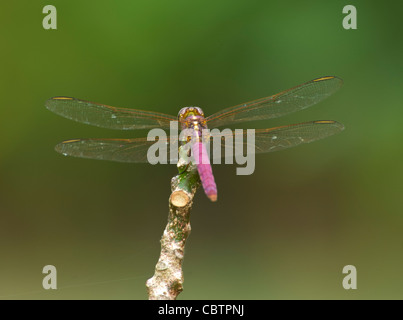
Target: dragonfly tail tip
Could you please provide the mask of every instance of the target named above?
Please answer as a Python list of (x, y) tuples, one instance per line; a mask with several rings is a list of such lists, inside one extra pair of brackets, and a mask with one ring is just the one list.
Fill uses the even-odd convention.
[(210, 194), (212, 195), (208, 195), (208, 197), (212, 202), (216, 202), (217, 200), (217, 194)]

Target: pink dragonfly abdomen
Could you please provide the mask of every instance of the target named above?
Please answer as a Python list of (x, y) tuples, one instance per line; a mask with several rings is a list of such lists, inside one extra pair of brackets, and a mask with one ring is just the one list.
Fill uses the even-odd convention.
[(207, 196), (211, 201), (215, 202), (217, 199), (217, 189), (213, 174), (212, 169), (207, 152), (206, 148), (204, 144), (200, 142), (195, 142), (192, 146), (193, 155), (196, 161), (198, 171), (203, 188)]

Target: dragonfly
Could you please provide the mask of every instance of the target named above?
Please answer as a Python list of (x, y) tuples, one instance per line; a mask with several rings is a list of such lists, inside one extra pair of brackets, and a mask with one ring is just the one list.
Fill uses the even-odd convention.
[[(217, 200), (217, 189), (206, 147), (206, 138), (202, 136), (202, 129), (221, 127), (249, 121), (266, 120), (280, 117), (309, 107), (327, 98), (339, 89), (344, 82), (336, 76), (322, 76), (277, 94), (224, 109), (206, 117), (202, 109), (198, 107), (188, 107), (182, 108), (177, 116), (156, 112), (135, 109), (119, 108), (65, 96), (59, 96), (48, 99), (45, 104), (48, 109), (61, 116), (82, 123), (104, 128), (122, 130), (151, 129), (158, 128), (169, 129), (171, 121), (177, 121), (182, 130), (189, 129), (194, 132), (194, 139), (192, 139), (191, 150), (194, 156), (198, 157), (197, 170), (204, 190), (208, 198), (213, 202)], [(64, 141), (55, 146), (55, 150), (61, 154), (76, 157), (135, 163), (148, 163), (147, 151), (156, 141), (150, 141), (146, 138), (134, 138), (132, 139), (77, 139)], [(254, 153), (264, 153), (282, 150), (305, 143), (309, 143), (335, 134), (343, 130), (344, 126), (339, 122), (331, 120), (317, 120), (301, 123), (281, 126), (272, 128), (255, 130), (255, 138)], [(242, 138), (247, 134), (246, 130), (237, 130), (225, 134), (246, 141)], [(167, 137), (165, 145), (169, 154), (170, 137)], [(214, 139), (215, 134), (211, 133), (207, 139)], [(219, 141), (223, 141), (227, 137), (221, 136)], [(228, 147), (222, 142), (222, 148)], [(220, 153), (224, 158), (225, 152)]]

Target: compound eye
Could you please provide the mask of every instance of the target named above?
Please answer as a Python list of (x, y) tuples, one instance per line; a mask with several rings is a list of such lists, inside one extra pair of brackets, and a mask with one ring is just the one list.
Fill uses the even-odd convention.
[(183, 117), (186, 111), (187, 107), (185, 107), (181, 109), (180, 110), (178, 114), (178, 117)]
[(202, 109), (198, 107), (195, 107), (196, 111), (197, 109), (198, 114), (199, 114), (204, 117), (204, 113)]

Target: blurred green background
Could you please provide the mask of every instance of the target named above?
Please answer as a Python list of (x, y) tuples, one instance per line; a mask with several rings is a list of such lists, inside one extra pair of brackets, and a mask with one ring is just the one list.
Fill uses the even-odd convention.
[[(145, 281), (153, 275), (160, 248), (159, 241), (166, 223), (171, 179), (176, 173), (176, 165), (125, 164), (63, 157), (53, 150), (55, 144), (66, 139), (96, 137), (101, 138), (146, 136), (147, 132), (120, 132), (83, 125), (60, 117), (45, 109), (44, 100), (57, 95), (66, 95), (116, 106), (158, 111), (175, 115), (181, 107), (191, 105), (201, 106), (207, 115), (226, 107), (273, 94), (320, 76), (336, 75), (344, 79), (344, 87), (329, 99), (307, 110), (280, 119), (242, 126), (261, 128), (312, 120), (333, 119), (347, 126), (343, 133), (317, 142), (281, 152), (256, 156), (256, 172), (250, 176), (236, 176), (236, 166), (217, 165), (213, 168), (218, 188), (218, 203), (211, 203), (199, 189), (192, 212), (192, 231), (187, 244), (184, 265), (185, 284), (180, 299), (346, 299), (403, 298), (402, 123), (402, 42), (399, 37), (403, 4), (361, 1), (206, 1), (135, 1), (93, 2), (52, 0), (8, 2), (0, 5), (1, 40), (0, 175), (0, 299), (147, 299)], [(42, 268), (50, 263), (58, 269), (58, 290), (42, 290)], [(358, 12), (358, 30), (343, 30), (342, 10), (345, 4), (354, 4)], [(358, 273), (358, 290), (344, 291), (342, 268), (350, 264), (356, 266)], [(48, 4), (55, 5), (58, 11), (58, 30), (44, 30), (42, 8)]]

